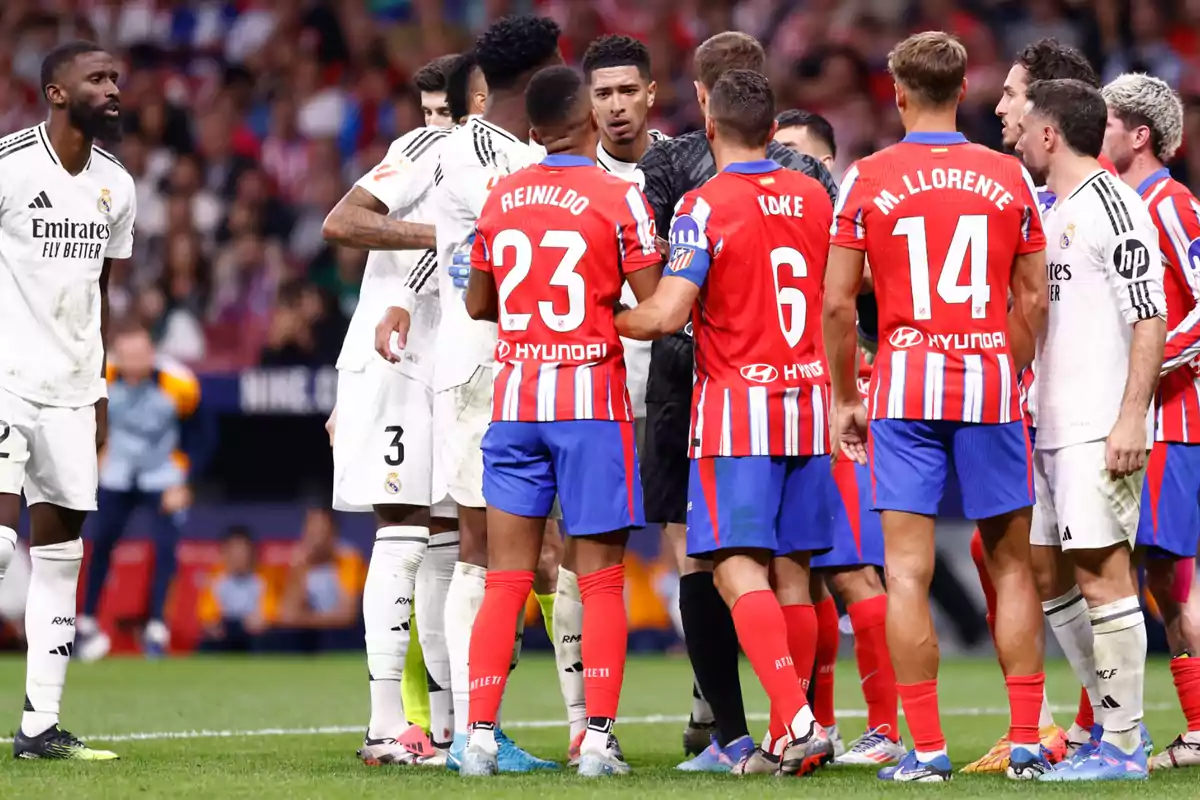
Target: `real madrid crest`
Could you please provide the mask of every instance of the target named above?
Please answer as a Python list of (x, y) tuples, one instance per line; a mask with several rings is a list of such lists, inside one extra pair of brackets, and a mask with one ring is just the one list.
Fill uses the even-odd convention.
[(394, 472), (390, 472), (386, 477), (384, 484), (384, 488), (387, 493), (394, 495), (399, 494), (401, 489), (401, 482), (398, 474)]
[(1061, 235), (1060, 244), (1061, 249), (1065, 249), (1069, 248), (1074, 237), (1075, 229), (1074, 223), (1070, 223), (1066, 227)]
[(107, 216), (111, 215), (112, 211), (112, 198), (111, 191), (106, 188), (101, 188), (97, 206), (98, 210), (103, 214)]

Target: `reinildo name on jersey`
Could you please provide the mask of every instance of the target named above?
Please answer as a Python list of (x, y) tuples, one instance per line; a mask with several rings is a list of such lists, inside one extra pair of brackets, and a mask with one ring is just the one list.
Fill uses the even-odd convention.
[(905, 174), (900, 177), (907, 189), (907, 193), (894, 194), (885, 188), (874, 198), (874, 203), (884, 215), (889, 215), (900, 202), (913, 195), (932, 190), (954, 189), (973, 193), (984, 197), (1002, 211), (1014, 200), (1014, 195), (1010, 192), (998, 181), (972, 170), (933, 168), (927, 177), (924, 170), (917, 169), (914, 175)]
[(42, 258), (87, 259), (99, 259), (111, 232), (109, 224), (93, 222), (51, 221), (36, 217), (32, 221), (32, 239), (43, 240)]

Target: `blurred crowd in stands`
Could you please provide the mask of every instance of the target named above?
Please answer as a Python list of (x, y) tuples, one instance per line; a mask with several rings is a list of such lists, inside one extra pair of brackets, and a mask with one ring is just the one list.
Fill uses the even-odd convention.
[(652, 124), (673, 135), (701, 123), (691, 81), (691, 48), (714, 31), (740, 28), (764, 41), (780, 106), (817, 110), (832, 121), (839, 141), (838, 174), (855, 158), (895, 141), (901, 133), (885, 68), (888, 49), (910, 31), (937, 27), (958, 34), (970, 51), (969, 93), (960, 126), (974, 140), (998, 147), (1000, 129), (992, 112), (1012, 55), (1028, 42), (1047, 35), (1083, 48), (1106, 80), (1129, 69), (1151, 72), (1177, 87), (1188, 107), (1185, 146), (1172, 169), (1195, 189), (1200, 187), (1200, 0), (591, 0), (5, 0), (0, 5), (0, 134), (17, 130), (44, 118), (37, 73), (42, 56), (62, 38), (93, 38), (123, 57), (124, 141), (112, 145), (138, 183), (136, 254), (114, 275), (113, 310), (149, 324), (162, 351), (204, 371), (227, 371), (250, 365), (332, 365), (356, 301), (365, 256), (325, 245), (320, 234), (322, 218), (351, 183), (383, 156), (390, 140), (423, 122), (410, 76), (429, 58), (468, 47), (474, 31), (497, 14), (532, 10), (555, 16), (564, 27), (563, 55), (576, 62), (591, 39), (605, 32), (641, 37), (651, 48), (659, 91)]

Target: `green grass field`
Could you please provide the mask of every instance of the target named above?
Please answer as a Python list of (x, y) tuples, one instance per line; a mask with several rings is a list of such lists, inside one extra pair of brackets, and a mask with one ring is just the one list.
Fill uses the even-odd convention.
[[(680, 732), (690, 701), (690, 677), (685, 660), (661, 657), (631, 659), (617, 731), (635, 774), (622, 778), (591, 782), (570, 774), (501, 777), (488, 781), (467, 781), (449, 773), (408, 768), (366, 768), (354, 756), (367, 715), (366, 673), (362, 658), (310, 659), (198, 658), (151, 663), (138, 660), (114, 660), (94, 665), (72, 664), (65, 706), (64, 725), (93, 743), (108, 740), (123, 760), (108, 763), (16, 762), (5, 756), (0, 771), (0, 798), (112, 798), (151, 797), (342, 798), (414, 796), (497, 797), (553, 796), (557, 798), (611, 797), (747, 797), (801, 793), (806, 797), (867, 797), (932, 790), (880, 783), (869, 770), (824, 769), (808, 780), (684, 775), (671, 769), (681, 758)], [(1008, 724), (1003, 686), (996, 663), (985, 659), (942, 664), (941, 705), (952, 758), (961, 766), (987, 749)], [(526, 747), (544, 757), (561, 758), (568, 742), (560, 696), (549, 657), (528, 657), (514, 674), (505, 705), (505, 728)], [(1086, 787), (1016, 784), (998, 776), (961, 776), (935, 791), (941, 796), (1060, 795), (1107, 797), (1155, 794), (1175, 798), (1200, 797), (1200, 772), (1156, 773), (1148, 785), (1112, 784)], [(1168, 743), (1183, 727), (1166, 662), (1153, 661), (1146, 677), (1147, 722), (1158, 746)], [(840, 724), (848, 740), (862, 731), (864, 709), (852, 661), (839, 663), (837, 691)], [(23, 661), (10, 657), (0, 661), (0, 679), (11, 722), (3, 729), (9, 737), (18, 719), (23, 692)], [(1048, 688), (1054, 701), (1063, 705), (1059, 721), (1069, 721), (1078, 689), (1064, 661), (1048, 668)], [(743, 667), (748, 709), (756, 718), (751, 732), (760, 735), (767, 703), (747, 665)]]

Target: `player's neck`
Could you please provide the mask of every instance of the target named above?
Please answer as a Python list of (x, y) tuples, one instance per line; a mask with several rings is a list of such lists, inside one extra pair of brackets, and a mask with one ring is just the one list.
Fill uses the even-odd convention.
[(648, 127), (643, 127), (634, 139), (627, 143), (616, 143), (603, 137), (601, 139), (601, 146), (609, 156), (617, 160), (633, 164), (638, 162), (650, 146), (651, 140)]
[(72, 175), (76, 175), (84, 169), (90, 157), (93, 140), (71, 125), (64, 114), (51, 114), (47, 124), (47, 133), (50, 140), (50, 144), (63, 168)]
[(503, 97), (493, 93), (488, 99), (482, 118), (508, 132), (523, 142), (528, 142), (530, 126), (527, 115), (524, 109), (524, 101), (523, 96)]
[(953, 107), (947, 109), (912, 109), (907, 119), (902, 120), (907, 133), (948, 133), (957, 132), (957, 109)]
[(1147, 152), (1135, 154), (1127, 170), (1120, 173), (1120, 177), (1124, 183), (1136, 190), (1140, 189), (1143, 183), (1155, 173), (1162, 169), (1164, 165), (1156, 158)]
[(1067, 151), (1060, 154), (1051, 165), (1047, 177), (1047, 188), (1058, 198), (1067, 198), (1091, 175), (1102, 168), (1096, 158)]
[(722, 144), (714, 139), (710, 144), (716, 167), (718, 172), (722, 171), (731, 164), (766, 160), (766, 148), (752, 148), (739, 145), (727, 144)]

